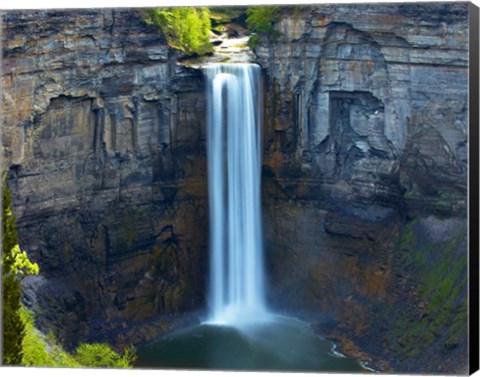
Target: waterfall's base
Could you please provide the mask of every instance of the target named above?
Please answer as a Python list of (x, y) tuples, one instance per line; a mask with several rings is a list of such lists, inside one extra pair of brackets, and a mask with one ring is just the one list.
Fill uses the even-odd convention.
[(270, 320), (266, 322), (255, 321), (240, 329), (236, 326), (222, 325), (207, 323), (177, 331), (147, 345), (138, 348), (136, 367), (146, 368), (150, 367), (219, 370), (244, 370), (324, 372), (330, 371), (345, 372), (368, 372), (357, 360), (349, 358), (334, 351), (334, 344), (313, 333), (308, 323), (296, 319), (270, 314)]
[(211, 325), (217, 325), (230, 326), (240, 328), (247, 326), (269, 322), (273, 320), (274, 315), (266, 310), (250, 309), (240, 308), (236, 305), (230, 305), (215, 314), (204, 323)]

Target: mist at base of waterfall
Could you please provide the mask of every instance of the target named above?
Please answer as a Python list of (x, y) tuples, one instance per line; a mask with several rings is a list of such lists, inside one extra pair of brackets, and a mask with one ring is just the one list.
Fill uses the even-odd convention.
[(287, 371), (321, 372), (368, 372), (358, 361), (341, 355), (334, 351), (333, 343), (314, 334), (308, 323), (295, 319), (286, 317), (271, 315), (269, 320), (262, 320), (254, 322), (246, 322), (235, 327), (221, 324), (205, 323), (177, 331), (162, 337), (144, 346), (138, 348), (137, 353), (138, 358), (135, 366), (139, 368), (147, 368), (217, 370)]
[(260, 309), (255, 309), (249, 310), (249, 308), (243, 307), (240, 305), (230, 304), (218, 310), (206, 321), (202, 324), (211, 325), (219, 325), (240, 328), (247, 328), (253, 326), (258, 326), (259, 324), (268, 322), (275, 318), (275, 315), (271, 313), (264, 308)]

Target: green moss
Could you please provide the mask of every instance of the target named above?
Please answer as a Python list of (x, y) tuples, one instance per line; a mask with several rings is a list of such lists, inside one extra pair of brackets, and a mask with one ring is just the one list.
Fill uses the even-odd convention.
[(414, 252), (416, 239), (414, 232), (414, 227), (418, 222), (418, 218), (417, 220), (412, 221), (406, 225), (401, 234), (398, 251), (401, 255), (402, 262), (401, 264), (404, 269), (408, 269), (414, 266), (423, 265), (426, 261), (426, 256), (422, 253)]
[(433, 242), (427, 240), (421, 228), (417, 226), (418, 219), (406, 225), (401, 234), (398, 250), (402, 255), (400, 259), (403, 272), (410, 280), (410, 284), (416, 287), (418, 302), (404, 303), (402, 315), (389, 314), (392, 318), (393, 327), (388, 333), (386, 340), (390, 350), (402, 357), (411, 358), (431, 347), (436, 341), (440, 340), (446, 350), (454, 348), (460, 343), (465, 335), (468, 312), (466, 297), (467, 277), (467, 253), (459, 254), (459, 249), (466, 239), (466, 230), (459, 231), (456, 238), (449, 242)]
[(429, 302), (428, 308), (431, 313), (437, 310), (443, 305), (451, 308), (454, 300), (458, 297), (463, 285), (461, 279), (463, 275), (464, 279), (464, 283), (466, 283), (466, 271), (464, 271), (467, 262), (465, 255), (456, 262), (443, 277), (443, 278), (440, 282), (436, 277), (437, 284), (437, 288), (429, 287), (429, 291), (432, 292)]
[(405, 199), (417, 199), (421, 197), (421, 194), (415, 191), (407, 191), (404, 196)]

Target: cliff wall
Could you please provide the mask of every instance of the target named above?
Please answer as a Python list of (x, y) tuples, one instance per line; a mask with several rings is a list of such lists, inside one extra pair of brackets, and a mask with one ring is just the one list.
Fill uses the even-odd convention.
[(205, 105), (202, 73), (176, 66), (176, 56), (158, 30), (143, 23), (139, 10), (7, 11), (3, 16), (2, 168), (9, 171), (22, 246), (40, 266), (41, 275), (25, 280), (26, 301), (38, 314), (40, 329), (52, 331), (68, 346), (74, 346), (77, 341), (107, 340), (119, 347), (152, 337), (178, 321), (181, 313), (203, 308), (207, 242), (205, 225), (207, 221), (205, 144)]
[[(465, 358), (466, 326), (457, 329), (455, 345), (451, 348), (450, 327), (461, 312), (465, 316), (466, 291), (466, 240), (468, 97), (468, 3), (440, 4), (338, 4), (282, 8), (280, 20), (275, 25), (281, 36), (261, 39), (255, 48), (257, 59), (264, 71), (266, 104), (264, 128), (263, 197), (270, 302), (277, 309), (323, 323), (322, 330), (342, 334), (391, 361), (391, 368), (404, 371), (440, 371), (458, 367)], [(447, 314), (437, 307), (425, 315), (425, 307), (439, 291), (439, 286), (426, 289), (435, 274), (446, 279), (446, 272), (436, 270), (443, 263), (460, 266), (462, 273), (454, 279), (459, 291), (446, 290), (442, 299), (456, 302)], [(406, 340), (390, 329), (398, 328), (403, 311), (403, 328), (412, 327), (426, 316), (431, 323), (442, 322), (445, 328), (431, 328), (427, 325)], [(444, 349), (455, 349), (458, 364), (447, 366)], [(433, 242), (430, 235), (444, 232), (450, 236), (441, 243)], [(414, 220), (420, 241), (411, 243), (413, 236), (409, 227)]]
[[(266, 74), (267, 108), (265, 127), (265, 165), (273, 171), (279, 184), (283, 176), (299, 175), (297, 198), (335, 198), (340, 201), (374, 203), (399, 209), (403, 198), (406, 212), (461, 213), (465, 205), (467, 159), (468, 13), (467, 3), (447, 4), (426, 5), (320, 5), (286, 10), (275, 28), (282, 33), (277, 42), (260, 42), (255, 52)], [(288, 196), (289, 187), (280, 185), (284, 195)], [(309, 175), (311, 179), (304, 183), (301, 174)]]

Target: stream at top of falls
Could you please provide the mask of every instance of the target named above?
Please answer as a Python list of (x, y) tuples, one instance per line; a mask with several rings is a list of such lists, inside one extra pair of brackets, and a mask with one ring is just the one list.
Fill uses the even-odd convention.
[(198, 69), (207, 67), (212, 64), (216, 64), (227, 63), (231, 64), (240, 63), (250, 63), (256, 58), (248, 45), (249, 36), (244, 36), (246, 35), (230, 38), (225, 34), (222, 35), (215, 38), (214, 53), (211, 55), (205, 56), (198, 58), (192, 58), (183, 60), (181, 64)]

